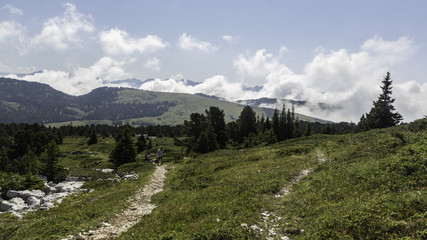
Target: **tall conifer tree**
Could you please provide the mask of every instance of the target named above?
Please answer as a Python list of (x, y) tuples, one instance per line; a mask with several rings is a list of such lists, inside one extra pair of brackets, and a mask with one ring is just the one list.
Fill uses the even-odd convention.
[(392, 82), (389, 71), (384, 78), (382, 82), (383, 85), (381, 86), (382, 92), (378, 98), (378, 100), (373, 102), (373, 106), (370, 111), (370, 112), (366, 114), (366, 117), (362, 117), (359, 123), (360, 129), (365, 130), (379, 128), (385, 128), (395, 126), (402, 120), (402, 116), (396, 111), (393, 105), (395, 99), (391, 98), (392, 90)]

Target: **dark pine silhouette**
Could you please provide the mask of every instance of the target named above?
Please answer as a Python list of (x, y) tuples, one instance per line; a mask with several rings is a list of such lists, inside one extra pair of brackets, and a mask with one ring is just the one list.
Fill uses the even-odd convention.
[(395, 126), (402, 120), (402, 116), (396, 111), (393, 105), (395, 99), (391, 98), (392, 90), (392, 82), (389, 71), (382, 82), (383, 85), (381, 86), (382, 92), (379, 96), (377, 101), (373, 101), (373, 106), (370, 111), (370, 112), (363, 115), (362, 116), (358, 125), (360, 130), (365, 131), (371, 129), (381, 128), (385, 128)]

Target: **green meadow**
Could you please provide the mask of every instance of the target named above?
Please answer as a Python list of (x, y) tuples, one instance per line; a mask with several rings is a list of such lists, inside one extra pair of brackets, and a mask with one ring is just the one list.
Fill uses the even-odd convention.
[[(168, 167), (164, 190), (153, 196), (152, 201), (157, 206), (150, 215), (146, 215), (118, 239), (279, 239), (286, 236), (292, 239), (427, 239), (427, 118), (407, 125), (347, 135), (316, 135), (289, 140), (272, 145), (241, 149), (223, 149), (208, 154), (184, 156), (182, 147), (175, 146), (172, 138), (152, 138), (154, 148), (165, 147), (165, 160)], [(45, 211), (37, 211), (26, 214), (20, 219), (9, 214), (0, 214), (0, 239), (59, 239), (95, 228), (127, 207), (127, 200), (134, 195), (135, 191), (148, 183), (156, 165), (142, 161), (142, 156), (138, 156), (137, 162), (121, 166), (117, 172), (135, 172), (140, 176), (138, 181), (111, 181), (113, 174), (94, 171), (93, 168), (112, 168), (108, 156), (114, 145), (114, 138), (99, 139), (98, 143), (88, 147), (85, 138), (65, 138), (61, 148), (62, 153), (61, 164), (68, 169), (72, 175), (89, 177), (93, 180), (85, 183), (84, 188), (94, 190), (79, 193), (65, 200), (55, 208)], [(297, 179), (305, 169), (308, 175)], [(80, 151), (79, 155), (69, 153), (73, 151)], [(284, 195), (283, 188), (290, 190)]]

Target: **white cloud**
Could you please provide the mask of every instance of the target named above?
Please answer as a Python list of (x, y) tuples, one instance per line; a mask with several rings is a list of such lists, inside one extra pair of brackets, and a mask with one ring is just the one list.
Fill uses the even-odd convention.
[(279, 57), (283, 56), (283, 54), (287, 53), (289, 51), (287, 47), (285, 46), (281, 46), (281, 48), (279, 50)]
[(375, 36), (375, 37), (367, 40), (363, 44), (361, 48), (362, 50), (370, 53), (376, 57), (383, 61), (387, 61), (388, 64), (394, 64), (397, 62), (404, 61), (415, 52), (417, 48), (411, 39), (407, 37), (402, 37), (395, 41), (384, 41), (380, 36)]
[(8, 42), (13, 42), (17, 40), (20, 42), (22, 42), (25, 36), (24, 31), (25, 33), (25, 29), (21, 24), (14, 21), (2, 21), (4, 22), (0, 22), (0, 43), (10, 41)]
[[(368, 112), (380, 91), (381, 82), (385, 73), (397, 63), (409, 57), (417, 47), (410, 39), (403, 37), (395, 41), (386, 41), (378, 37), (375, 37), (366, 41), (358, 52), (350, 53), (344, 49), (333, 51), (327, 54), (323, 51), (317, 52), (313, 60), (307, 65), (301, 74), (295, 74), (285, 65), (279, 62), (278, 58), (263, 50), (259, 50), (253, 55), (240, 55), (234, 62), (241, 80), (264, 81), (263, 88), (259, 93), (249, 95), (255, 98), (260, 97), (287, 98), (309, 101), (315, 103), (325, 103), (331, 106), (341, 106), (341, 109), (332, 109), (326, 110), (314, 105), (304, 108), (295, 109), (299, 112), (306, 114), (336, 121), (352, 121), (357, 122), (363, 113)], [(394, 93), (396, 97), (396, 108), (411, 109), (402, 113), (406, 119), (412, 120), (417, 117), (422, 117), (422, 112), (426, 110), (421, 104), (426, 95), (426, 85), (408, 84), (404, 85), (396, 85)], [(417, 101), (408, 100), (410, 95), (412, 100), (412, 94)]]
[(270, 79), (276, 74), (287, 75), (293, 75), (293, 72), (284, 65), (279, 63), (278, 58), (274, 58), (273, 54), (266, 53), (266, 49), (261, 49), (256, 52), (254, 56), (240, 55), (238, 57), (233, 64), (237, 68), (239, 76), (246, 84), (252, 84)]
[(96, 88), (110, 85), (111, 81), (119, 80), (129, 78), (130, 74), (126, 73), (122, 68), (125, 62), (120, 62), (108, 57), (103, 57), (91, 66), (86, 68), (80, 67), (77, 68), (71, 73), (63, 71), (49, 70), (44, 70), (40, 73), (25, 76), (21, 78), (15, 75), (9, 75), (8, 77), (30, 81), (33, 81), (48, 84), (54, 88), (63, 92), (73, 95), (79, 95), (87, 93)]
[(8, 67), (8, 66), (3, 64), (3, 63), (0, 62), (0, 72), (10, 72), (10, 67)]
[(92, 23), (92, 19), (90, 15), (84, 15), (77, 11), (75, 5), (68, 3), (65, 4), (66, 10), (62, 17), (57, 16), (46, 21), (42, 30), (41, 33), (34, 37), (32, 44), (36, 47), (42, 46), (43, 47), (51, 47), (57, 50), (65, 50), (73, 46), (77, 46), (81, 42), (80, 35), (82, 33), (89, 33), (93, 32), (95, 28)]
[(8, 4), (6, 5), (1, 8), (2, 10), (6, 10), (13, 15), (20, 16), (24, 15), (23, 14), (22, 10), (19, 9), (12, 6)]
[(232, 43), (236, 41), (236, 38), (230, 35), (224, 35), (223, 37), (222, 35), (222, 39), (227, 42), (230, 43)]
[(185, 33), (184, 33), (179, 37), (177, 45), (181, 48), (185, 50), (191, 50), (195, 49), (207, 52), (216, 50), (217, 49), (208, 42), (204, 41), (200, 41), (190, 35), (188, 35)]
[(126, 55), (131, 54), (137, 52), (142, 53), (149, 52), (153, 52), (165, 48), (168, 44), (159, 37), (154, 35), (149, 35), (143, 38), (137, 39), (131, 38), (127, 32), (119, 29), (114, 28), (108, 31), (104, 31), (100, 33), (100, 40), (103, 45), (103, 49), (107, 54), (116, 55), (124, 54)]
[(194, 86), (188, 84), (187, 81), (180, 73), (165, 80), (157, 79), (144, 83), (141, 87), (141, 89), (145, 90), (163, 92), (188, 93), (192, 94), (199, 93), (203, 93), (208, 95), (212, 95), (229, 100), (238, 100), (242, 98), (250, 98), (254, 93), (250, 91), (244, 91), (242, 84), (232, 82), (224, 76), (220, 75), (217, 75), (207, 79), (201, 83)]
[(161, 63), (160, 60), (154, 57), (149, 59), (148, 59), (146, 63), (144, 64), (144, 68), (147, 69), (153, 70), (154, 71), (158, 71), (156, 72), (160, 71), (161, 67)]
[(407, 82), (394, 84), (392, 97), (396, 99), (394, 105), (397, 111), (402, 114), (405, 119), (413, 120), (427, 115), (426, 99), (427, 97), (427, 83), (418, 83), (414, 81), (409, 81)]

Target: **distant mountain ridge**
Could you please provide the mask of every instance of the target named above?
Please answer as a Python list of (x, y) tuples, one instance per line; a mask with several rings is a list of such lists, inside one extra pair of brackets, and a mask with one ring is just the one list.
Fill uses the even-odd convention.
[[(312, 112), (313, 110), (322, 111), (333, 112), (342, 108), (340, 105), (335, 105), (324, 103), (320, 103), (310, 102), (302, 100), (295, 100), (280, 98), (273, 98), (264, 97), (256, 99), (244, 99), (232, 101), (242, 105), (248, 105), (252, 107), (258, 107), (275, 109), (276, 108), (281, 109), (284, 104), (287, 107), (296, 106), (294, 107), (304, 108), (310, 110), (307, 112)], [(203, 83), (186, 79), (181, 75), (171, 76), (171, 77), (167, 79), (163, 79), (149, 78), (145, 80), (141, 80), (136, 78), (132, 78), (112, 81), (105, 81), (102, 83), (109, 86), (122, 87), (127, 87), (137, 89), (145, 89), (144, 84), (153, 84), (153, 82), (159, 82), (173, 80), (186, 86), (191, 86), (193, 87)], [(37, 71), (35, 72), (26, 74), (0, 73), (0, 77), (10, 74), (9, 76), (16, 76), (20, 78), (27, 76), (43, 72), (41, 71)], [(228, 101), (219, 96), (211, 95), (201, 92), (193, 94), (195, 95), (219, 100), (223, 100)], [(258, 92), (264, 88), (261, 86), (254, 86), (250, 87), (243, 86), (243, 91), (247, 91)]]
[[(102, 123), (114, 125), (128, 123), (132, 125), (149, 125), (158, 124), (175, 125), (180, 124), (189, 119), (190, 114), (194, 112), (202, 113), (211, 106), (216, 106), (224, 110), (226, 121), (236, 120), (244, 106), (239, 104), (221, 100), (211, 96), (175, 93), (153, 92), (129, 88), (103, 87), (95, 89), (87, 94), (79, 96), (72, 96), (54, 89), (47, 84), (4, 78), (0, 78), (0, 123), (30, 123), (51, 124), (55, 123), (84, 125)], [(274, 109), (254, 107), (255, 112), (259, 115), (271, 117)], [(301, 115), (297, 116), (302, 120), (328, 122), (323, 120)]]

